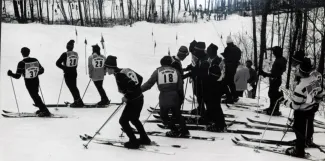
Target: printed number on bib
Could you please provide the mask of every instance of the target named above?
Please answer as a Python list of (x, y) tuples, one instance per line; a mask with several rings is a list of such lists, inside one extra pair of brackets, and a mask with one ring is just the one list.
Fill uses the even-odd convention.
[(177, 74), (175, 70), (161, 70), (163, 71), (159, 71), (158, 76), (158, 84), (162, 84), (177, 83), (178, 79)]
[(34, 78), (38, 76), (39, 69), (39, 65), (38, 62), (34, 62), (32, 63), (26, 63), (25, 66), (25, 77), (26, 79), (30, 79)]
[(131, 80), (135, 82), (136, 85), (140, 84), (139, 83), (138, 79), (135, 73), (131, 71), (130, 70), (127, 74), (127, 75)]
[(102, 68), (104, 65), (104, 59), (95, 59), (94, 58), (93, 63), (94, 68)]
[(314, 98), (321, 90), (321, 86), (319, 82), (320, 81), (314, 81), (310, 83), (311, 84), (306, 87), (307, 91), (307, 98), (306, 102), (308, 103), (312, 103), (314, 99)]
[(66, 66), (69, 67), (74, 67), (78, 65), (78, 57), (74, 56), (69, 56), (71, 57), (67, 57), (67, 62)]

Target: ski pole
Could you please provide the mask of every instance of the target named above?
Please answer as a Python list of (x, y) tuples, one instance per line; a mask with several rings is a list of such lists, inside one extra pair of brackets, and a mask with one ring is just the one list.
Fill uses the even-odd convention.
[[(260, 147), (261, 142), (264, 137), (266, 131), (270, 122), (272, 117), (275, 110), (276, 105), (277, 105), (279, 100), (283, 98), (283, 96), (278, 99), (277, 100), (274, 106), (271, 114), (266, 126), (263, 132), (263, 134), (260, 140), (258, 147)], [(256, 146), (254, 149), (255, 152), (259, 152)]]
[(14, 94), (17, 107), (19, 115), (20, 115), (20, 112), (17, 99), (14, 87), (12, 79), (12, 77), (10, 77), (13, 90)]
[[(190, 78), (187, 78), (187, 81), (185, 87), (184, 98), (185, 100), (186, 95), (188, 82), (189, 80), (188, 79)], [(184, 102), (183, 102), (181, 110), (183, 110), (184, 104)]]
[(88, 149), (88, 146), (93, 139), (93, 137), (94, 139), (96, 135), (99, 134), (100, 131), (107, 123), (119, 110), (120, 108), (121, 110), (121, 108), (124, 103), (121, 103), (117, 108), (111, 115), (104, 123), (100, 128), (101, 129), (98, 129), (92, 137), (87, 143), (88, 144), (83, 144), (84, 148)]
[(39, 86), (40, 91), (43, 101), (44, 105), (45, 103), (45, 101), (42, 90), (40, 84)]
[(62, 80), (59, 94), (57, 103), (57, 107), (55, 108), (56, 112), (58, 109), (58, 105), (59, 103), (60, 97), (62, 90), (63, 83), (64, 79), (64, 78), (63, 76)]
[(290, 109), (289, 116), (288, 121), (287, 119), (287, 123), (286, 126), (287, 124), (286, 131), (284, 131), (284, 135), (282, 137), (280, 141), (282, 141), (284, 138), (290, 127), (289, 124), (289, 120), (291, 113), (292, 109)]
[(83, 100), (84, 97), (89, 86), (91, 81), (91, 79), (90, 79), (87, 86), (81, 99)]
[[(258, 87), (258, 95), (257, 100), (258, 98), (258, 105), (259, 107), (260, 93), (260, 88), (261, 80), (261, 76), (259, 76)], [(259, 118), (259, 113), (256, 113), (258, 114), (254, 117)], [(258, 107), (256, 107), (256, 110), (258, 110)]]

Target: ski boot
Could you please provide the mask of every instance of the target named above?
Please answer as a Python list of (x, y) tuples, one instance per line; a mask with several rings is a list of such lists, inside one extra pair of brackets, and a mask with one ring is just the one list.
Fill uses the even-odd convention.
[(124, 143), (124, 147), (130, 149), (139, 149), (140, 147), (140, 145), (138, 141), (137, 140), (131, 141), (132, 140), (129, 141)]
[(69, 106), (73, 108), (74, 107), (84, 107), (84, 104), (82, 100), (80, 99), (76, 101)]
[(234, 104), (234, 100), (232, 99), (224, 99), (226, 100), (222, 100), (221, 103), (230, 104)]
[(305, 155), (307, 155), (307, 156), (311, 154), (307, 153), (303, 154), (298, 154), (295, 148), (296, 147), (289, 147), (291, 148), (287, 148), (285, 152), (286, 155), (297, 157), (301, 158), (305, 158)]
[[(38, 110), (38, 111), (35, 111), (39, 113), (37, 115), (38, 117), (49, 117), (52, 115), (49, 111), (48, 109), (44, 109), (44, 110)], [(39, 112), (38, 111), (39, 111)]]
[(137, 140), (140, 145), (151, 145), (151, 141), (149, 137), (147, 136), (145, 137), (141, 137), (138, 139)]
[(102, 100), (96, 104), (99, 106), (105, 106), (110, 104), (110, 100), (106, 99), (108, 100)]
[(166, 132), (166, 136), (169, 137), (178, 137), (180, 134), (180, 132), (176, 130), (173, 130)]
[(185, 137), (191, 136), (190, 135), (189, 130), (187, 129), (180, 129), (179, 132), (179, 136), (177, 137), (182, 137), (180, 138)]

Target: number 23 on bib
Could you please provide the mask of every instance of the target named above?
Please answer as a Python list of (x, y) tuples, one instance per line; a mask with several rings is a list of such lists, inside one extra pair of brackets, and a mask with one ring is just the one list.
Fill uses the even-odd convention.
[(175, 69), (163, 68), (158, 70), (158, 83), (159, 85), (164, 84), (177, 83), (178, 79), (178, 77), (177, 73)]
[(25, 77), (26, 79), (30, 79), (34, 78), (38, 76), (39, 68), (39, 63), (37, 62), (33, 62), (29, 63), (25, 63)]

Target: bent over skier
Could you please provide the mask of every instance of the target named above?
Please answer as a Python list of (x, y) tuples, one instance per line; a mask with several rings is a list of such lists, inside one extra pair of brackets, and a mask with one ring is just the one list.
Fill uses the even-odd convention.
[[(117, 57), (109, 55), (105, 62), (105, 66), (109, 75), (114, 74), (117, 84), (119, 92), (123, 94), (122, 102), (126, 103), (124, 110), (120, 118), (119, 122), (125, 132), (130, 140), (123, 145), (127, 148), (134, 149), (138, 149), (140, 146), (140, 144), (146, 145), (150, 145), (151, 141), (147, 135), (142, 124), (139, 119), (141, 111), (143, 107), (144, 102), (142, 93), (141, 86), (143, 79), (139, 74), (128, 68), (121, 69), (117, 67), (117, 63), (116, 61)], [(140, 135), (140, 139), (137, 139), (129, 123), (130, 121), (136, 128)]]
[(30, 51), (30, 49), (26, 47), (21, 48), (21, 53), (23, 57), (23, 60), (19, 62), (17, 68), (16, 73), (14, 73), (10, 70), (7, 71), (8, 76), (18, 79), (23, 75), (25, 82), (26, 87), (29, 93), (35, 104), (35, 106), (39, 108), (40, 109), (36, 111), (37, 116), (42, 117), (47, 117), (51, 116), (51, 114), (43, 102), (41, 98), (38, 93), (39, 91), (39, 80), (38, 75), (40, 75), (44, 73), (44, 69), (36, 58), (29, 57)]

